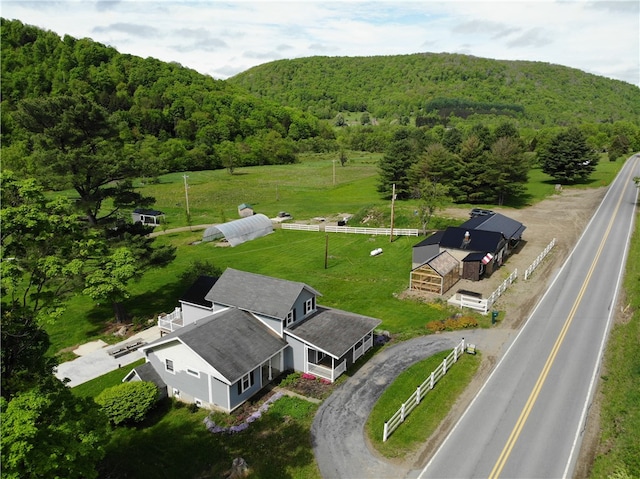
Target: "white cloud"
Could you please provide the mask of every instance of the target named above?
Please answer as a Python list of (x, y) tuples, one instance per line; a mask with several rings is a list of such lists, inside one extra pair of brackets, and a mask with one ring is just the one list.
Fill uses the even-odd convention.
[(549, 0), (524, 1), (424, 0), (393, 2), (344, 0), (340, 2), (312, 0), (290, 2), (235, 0), (227, 2), (172, 0), (103, 0), (91, 2), (83, 0), (45, 1), (2, 0), (2, 15), (6, 18), (14, 18), (55, 32), (62, 36), (87, 37), (112, 46), (125, 53), (171, 61), (220, 78), (226, 78), (256, 65), (277, 59), (316, 55), (362, 56), (419, 53), (424, 51), (462, 53), (488, 58), (538, 61), (559, 64), (640, 85), (640, 3), (636, 0), (623, 1)]

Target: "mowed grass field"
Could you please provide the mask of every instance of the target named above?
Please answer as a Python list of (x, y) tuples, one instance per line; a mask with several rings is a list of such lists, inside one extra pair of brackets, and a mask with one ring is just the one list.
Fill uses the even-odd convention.
[[(140, 281), (131, 285), (131, 298), (125, 303), (132, 317), (154, 321), (159, 312), (172, 310), (187, 286), (180, 279), (180, 275), (191, 268), (195, 261), (208, 261), (221, 268), (230, 267), (307, 283), (321, 292), (320, 303), (380, 318), (383, 327), (403, 338), (425, 333), (424, 325), (429, 321), (450, 314), (442, 303), (425, 304), (396, 297), (408, 286), (412, 247), (420, 238), (395, 238), (329, 234), (325, 269), (326, 234), (277, 230), (272, 234), (233, 248), (201, 243), (202, 231), (161, 234), (157, 241), (177, 246), (177, 258), (168, 268), (148, 272)], [(255, 477), (285, 477), (318, 478), (319, 473), (310, 448), (309, 433), (316, 407), (299, 400), (287, 399), (243, 435), (219, 437), (209, 434), (202, 426), (204, 411), (193, 412), (178, 405), (158, 410), (140, 427), (117, 428), (113, 433), (102, 468), (131, 477), (176, 477), (218, 477), (226, 473), (233, 457), (246, 457)], [(274, 167), (248, 169), (232, 176), (222, 171), (188, 173), (189, 191), (192, 224), (213, 223), (237, 218), (237, 205), (245, 201), (270, 217), (283, 209), (302, 219), (373, 207), (389, 213), (390, 203), (380, 200), (375, 190), (377, 175), (374, 158), (367, 155), (343, 168), (336, 161), (336, 185), (333, 184), (333, 165), (330, 157), (314, 157), (300, 164), (283, 167), (276, 193), (271, 182)], [(431, 407), (422, 407), (385, 445), (375, 444), (385, 456), (400, 457), (424, 441), (446, 412), (449, 404), (470, 379), (478, 365), (479, 357), (466, 357), (455, 373), (438, 387), (440, 392), (431, 396)], [(71, 303), (65, 317), (48, 328), (52, 338), (52, 352), (99, 337), (112, 315), (109, 305), (96, 305), (79, 295)], [(156, 207), (168, 214), (168, 227), (188, 225), (184, 211), (184, 177), (176, 174), (163, 176), (159, 184), (140, 187), (157, 198)], [(411, 369), (385, 393), (388, 401), (378, 404), (367, 426), (370, 434), (397, 405), (398, 398), (415, 386), (414, 370), (442, 359), (436, 356)], [(553, 193), (553, 183), (534, 170), (528, 188), (531, 204)], [(123, 369), (76, 388), (79, 395), (94, 396), (106, 386), (119, 383)], [(620, 166), (606, 163), (596, 175), (595, 185), (607, 184)], [(414, 203), (397, 201), (398, 211), (409, 224)], [(615, 402), (629, 408), (634, 404), (632, 395)], [(625, 450), (635, 441), (633, 435), (619, 441)], [(601, 464), (598, 470), (613, 470), (620, 456), (611, 463)], [(368, 252), (379, 246), (384, 253), (372, 258)], [(166, 437), (179, 437), (180, 441), (166, 441)], [(483, 326), (488, 326), (486, 318), (480, 317)], [(610, 435), (604, 433), (603, 442), (610, 440)], [(274, 455), (273, 444), (281, 444)]]
[[(172, 311), (178, 304), (178, 299), (188, 286), (180, 280), (180, 275), (191, 268), (195, 261), (208, 261), (222, 269), (229, 267), (306, 283), (322, 293), (321, 304), (379, 318), (383, 321), (382, 328), (404, 337), (423, 334), (426, 322), (446, 316), (450, 312), (440, 303), (425, 304), (396, 298), (408, 287), (411, 264), (411, 249), (421, 238), (399, 237), (390, 242), (388, 237), (371, 237), (364, 235), (329, 235), (327, 266), (325, 270), (326, 234), (290, 231), (276, 229), (272, 235), (231, 248), (221, 248), (211, 244), (196, 244), (202, 239), (202, 231), (161, 234), (157, 241), (177, 246), (177, 259), (168, 267), (146, 273), (141, 280), (130, 284), (130, 297), (124, 305), (136, 323), (153, 322), (159, 313)], [(225, 222), (238, 218), (237, 206), (247, 202), (258, 212), (273, 218), (279, 211), (288, 211), (297, 220), (376, 211), (376, 222), (389, 226), (392, 203), (381, 198), (376, 189), (378, 178), (377, 164), (382, 155), (358, 152), (348, 154), (349, 160), (343, 168), (337, 160), (337, 154), (306, 155), (299, 164), (241, 168), (231, 175), (225, 170), (165, 174), (155, 182), (139, 180), (136, 184), (141, 192), (157, 199), (154, 207), (166, 213), (166, 224), (155, 229), (161, 233), (177, 227)], [(55, 354), (91, 340), (100, 338), (113, 343), (116, 338), (103, 332), (114, 316), (110, 304), (96, 304), (80, 293), (70, 301), (64, 316), (46, 327), (51, 339), (50, 353)], [(532, 204), (554, 193), (553, 182), (537, 168), (530, 175), (527, 203)], [(419, 228), (415, 213), (417, 201), (395, 201), (395, 226)], [(609, 183), (622, 163), (602, 161), (591, 183), (597, 186)], [(447, 219), (435, 218), (431, 225), (441, 227), (447, 224)], [(383, 255), (370, 257), (369, 252), (376, 248), (383, 248)], [(189, 200), (190, 222), (186, 214), (187, 195)], [(471, 205), (458, 205), (463, 210)]]

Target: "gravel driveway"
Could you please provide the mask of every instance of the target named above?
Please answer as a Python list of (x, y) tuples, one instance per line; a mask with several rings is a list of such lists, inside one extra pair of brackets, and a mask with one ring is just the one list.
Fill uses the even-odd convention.
[(388, 347), (373, 357), (358, 371), (338, 388), (323, 403), (316, 414), (311, 430), (312, 446), (322, 477), (326, 479), (385, 478), (401, 478), (411, 475), (411, 461), (403, 465), (389, 462), (377, 454), (368, 447), (364, 431), (364, 426), (371, 410), (385, 389), (402, 372), (414, 363), (445, 350), (452, 349), (464, 336), (466, 341), (475, 343), (480, 351), (488, 348), (494, 354), (505, 345), (505, 334), (499, 330), (475, 330), (471, 331), (460, 331), (420, 337)]

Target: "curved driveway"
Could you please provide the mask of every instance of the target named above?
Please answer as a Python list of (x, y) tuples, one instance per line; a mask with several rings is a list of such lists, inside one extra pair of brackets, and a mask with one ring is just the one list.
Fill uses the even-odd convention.
[(460, 331), (420, 337), (388, 347), (373, 357), (327, 399), (323, 402), (316, 415), (311, 429), (312, 445), (322, 477), (326, 479), (339, 478), (403, 478), (410, 471), (397, 464), (390, 463), (368, 449), (364, 431), (364, 425), (374, 405), (388, 385), (402, 372), (413, 364), (444, 350), (451, 349), (464, 337), (466, 341), (476, 344), (480, 351), (490, 340), (494, 343), (490, 347), (495, 348), (497, 344), (502, 344), (505, 336), (510, 331), (498, 330), (476, 330), (472, 331)]

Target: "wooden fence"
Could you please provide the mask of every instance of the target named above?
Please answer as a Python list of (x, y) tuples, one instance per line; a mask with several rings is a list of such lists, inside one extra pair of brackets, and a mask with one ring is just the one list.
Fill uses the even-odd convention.
[(524, 276), (524, 280), (526, 280), (530, 277), (533, 272), (546, 256), (555, 245), (556, 239), (554, 238), (547, 246), (543, 251), (525, 271)]
[(414, 410), (429, 391), (433, 389), (436, 382), (446, 374), (451, 365), (455, 363), (465, 350), (465, 342), (463, 338), (461, 341), (436, 369), (418, 386), (414, 392), (402, 405), (391, 418), (384, 423), (383, 440), (385, 443), (388, 438), (404, 421), (407, 416)]

